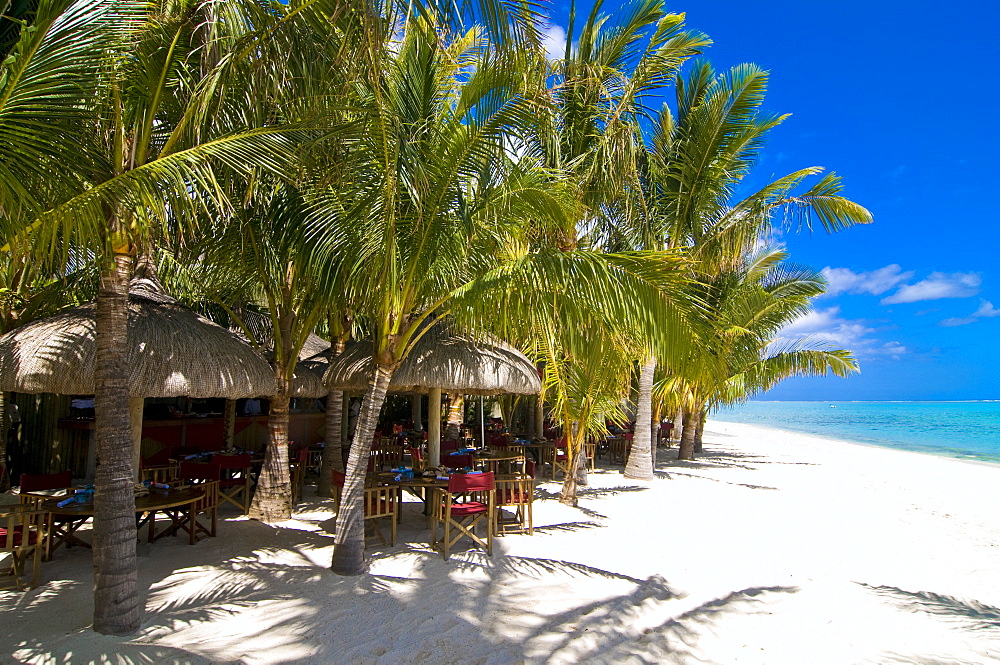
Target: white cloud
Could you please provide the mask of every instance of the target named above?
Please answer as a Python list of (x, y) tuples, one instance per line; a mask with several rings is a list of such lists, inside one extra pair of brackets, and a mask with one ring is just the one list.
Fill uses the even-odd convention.
[(953, 327), (971, 324), (981, 318), (990, 318), (1000, 316), (1000, 309), (995, 308), (991, 302), (985, 300), (981, 300), (978, 309), (967, 317), (949, 318), (939, 322), (939, 326), (949, 327)]
[(892, 295), (882, 299), (880, 303), (884, 305), (906, 303), (947, 298), (962, 298), (974, 296), (979, 293), (982, 277), (976, 273), (947, 273), (933, 272), (925, 279), (910, 285), (905, 285), (901, 287)]
[(550, 60), (560, 59), (565, 56), (566, 42), (567, 34), (565, 29), (557, 24), (546, 27), (542, 31), (542, 44)]
[(858, 319), (854, 320), (841, 318), (839, 306), (812, 310), (782, 329), (778, 342), (789, 342), (802, 340), (819, 341), (854, 352), (856, 356), (868, 356), (887, 355), (896, 357), (907, 352), (906, 347), (895, 341), (883, 342), (872, 335), (878, 331), (865, 321)]
[(891, 264), (873, 271), (855, 272), (847, 268), (837, 268), (825, 267), (822, 272), (829, 284), (827, 295), (836, 295), (842, 293), (879, 295), (912, 278), (915, 273), (911, 271), (903, 272), (901, 267), (897, 264)]

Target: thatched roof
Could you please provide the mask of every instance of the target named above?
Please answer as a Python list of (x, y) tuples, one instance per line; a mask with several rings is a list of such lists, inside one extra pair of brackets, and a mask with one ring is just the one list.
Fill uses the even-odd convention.
[(312, 363), (299, 361), (296, 365), (293, 378), (292, 397), (319, 398), (327, 395), (327, 390), (322, 381), (323, 370), (325, 370), (325, 365), (318, 367)]
[(299, 360), (316, 360), (329, 356), (330, 342), (322, 338), (314, 333), (310, 333), (299, 353)]
[[(432, 388), (439, 388), (444, 392), (491, 395), (508, 393), (515, 394), (537, 394), (542, 386), (535, 367), (527, 357), (512, 347), (498, 340), (478, 340), (466, 335), (449, 333), (445, 326), (439, 325), (424, 334), (407, 358), (394, 373), (388, 390), (395, 392), (426, 392)], [(366, 390), (373, 373), (371, 340), (364, 340), (350, 345), (339, 357), (332, 361), (324, 377), (324, 382), (328, 388), (361, 392)]]
[[(129, 296), (129, 351), (125, 363), (130, 375), (131, 394), (137, 397), (172, 397), (176, 396), (242, 398), (273, 395), (275, 391), (274, 375), (267, 362), (248, 345), (223, 328), (202, 317), (165, 294), (154, 280), (139, 279), (133, 281)], [(91, 303), (27, 324), (0, 337), (0, 390), (30, 393), (93, 394), (96, 347), (95, 304)]]

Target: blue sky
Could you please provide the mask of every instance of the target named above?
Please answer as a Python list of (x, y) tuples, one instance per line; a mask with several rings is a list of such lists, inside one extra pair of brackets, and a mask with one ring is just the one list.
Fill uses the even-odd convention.
[[(802, 167), (821, 165), (843, 176), (847, 195), (871, 210), (876, 223), (830, 235), (822, 231), (782, 237), (794, 261), (827, 270), (832, 292), (816, 302), (814, 312), (792, 328), (856, 351), (863, 373), (850, 379), (808, 378), (788, 380), (762, 399), (1000, 399), (1000, 226), (994, 200), (997, 190), (994, 162), (998, 155), (1000, 39), (996, 38), (1000, 3), (964, 0), (942, 3), (886, 0), (794, 1), (679, 0), (668, 4), (669, 11), (687, 13), (687, 25), (707, 33), (715, 42), (705, 55), (719, 69), (751, 61), (771, 71), (767, 110), (793, 114), (771, 137), (757, 173), (776, 177)], [(568, 2), (553, 5), (554, 34), (567, 24)], [(614, 12), (619, 4), (608, 1), (605, 11)]]

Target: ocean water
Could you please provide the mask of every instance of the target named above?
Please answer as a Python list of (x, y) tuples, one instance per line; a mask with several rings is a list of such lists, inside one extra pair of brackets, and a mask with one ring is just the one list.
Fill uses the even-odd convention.
[(843, 440), (950, 457), (1000, 463), (1000, 401), (900, 402), (851, 401), (847, 402), (783, 401), (752, 401), (745, 404), (722, 409), (708, 417), (712, 420), (758, 425), (785, 430), (809, 433)]

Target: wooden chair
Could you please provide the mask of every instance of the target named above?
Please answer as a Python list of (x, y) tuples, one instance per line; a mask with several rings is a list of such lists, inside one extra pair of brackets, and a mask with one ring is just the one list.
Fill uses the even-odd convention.
[(421, 472), (426, 468), (426, 464), (421, 447), (413, 447), (409, 449), (410, 453), (410, 459), (411, 467), (414, 471)]
[(156, 483), (170, 484), (172, 482), (176, 482), (179, 477), (179, 463), (164, 464), (166, 465), (144, 467), (140, 472), (140, 480)]
[[(203, 537), (215, 537), (217, 533), (217, 512), (220, 494), (219, 487), (219, 479), (212, 480), (197, 477), (185, 479), (205, 490), (205, 495), (189, 507), (181, 507), (159, 510), (172, 520), (173, 524), (158, 535), (155, 535), (155, 519), (150, 519), (148, 523), (148, 541), (152, 542), (157, 539), (167, 536), (175, 535), (181, 530), (188, 534), (190, 546), (194, 544)], [(210, 476), (212, 471), (207, 469), (205, 473), (194, 472), (195, 476), (201, 475)], [(198, 521), (201, 514), (207, 518), (206, 522)]]
[(374, 460), (375, 469), (381, 471), (387, 468), (397, 468), (402, 464), (403, 458), (403, 447), (394, 443), (386, 443), (382, 442), (377, 448), (373, 447), (370, 458)]
[(11, 557), (11, 567), (7, 574), (0, 578), (0, 588), (9, 588), (20, 590), (24, 588), (22, 581), (27, 561), (32, 560), (32, 581), (28, 589), (39, 586), (41, 561), (47, 555), (51, 515), (48, 511), (37, 509), (32, 505), (13, 504), (0, 507), (0, 554)]
[(584, 443), (584, 451), (586, 458), (587, 470), (591, 472), (596, 470), (597, 442), (592, 440)]
[[(217, 512), (221, 493), (219, 481), (208, 481), (203, 484), (206, 496), (194, 503), (191, 510), (191, 517), (186, 530), (189, 535), (189, 544), (194, 544), (202, 535), (215, 538), (217, 531)], [(204, 515), (207, 519), (206, 523), (199, 522), (199, 515)]]
[[(480, 474), (454, 474), (450, 476), (447, 490), (437, 490), (432, 511), (432, 547), (442, 552), (444, 559), (448, 559), (451, 547), (466, 535), (486, 550), (488, 555), (492, 556), (492, 546), (495, 529), (496, 496), (495, 489), (495, 478), (493, 472)], [(485, 521), (487, 532), (484, 540), (475, 534), (475, 527)], [(443, 540), (437, 541), (437, 526), (439, 522), (443, 523)]]
[(252, 483), (251, 472), (251, 454), (242, 455), (214, 455), (211, 462), (218, 464), (221, 472), (220, 483), (220, 501), (231, 504), (240, 509), (243, 514), (249, 513)]
[(290, 463), (289, 467), (291, 491), (292, 495), (292, 502), (293, 506), (301, 503), (307, 466), (300, 461)]
[[(378, 520), (385, 518), (390, 519), (391, 536), (390, 545), (394, 547), (396, 539), (398, 519), (399, 488), (395, 486), (373, 485), (364, 487), (364, 521), (371, 521), (374, 530), (384, 545), (385, 541), (378, 524)], [(339, 512), (343, 489), (346, 479), (346, 474), (333, 470), (332, 475), (332, 493), (336, 512)]]
[[(515, 532), (522, 532), (527, 528), (528, 534), (533, 536), (533, 523), (532, 508), (534, 492), (534, 479), (526, 475), (495, 477), (496, 507), (496, 530), (499, 534)], [(509, 518), (505, 512), (504, 508), (509, 508)]]
[(561, 472), (565, 475), (570, 473), (570, 467), (569, 456), (565, 450), (567, 443), (566, 438), (562, 436), (550, 450), (550, 454), (549, 458), (551, 474), (551, 478), (555, 481), (557, 473)]
[[(19, 503), (33, 509), (38, 509), (43, 500), (64, 494), (69, 494), (72, 490), (72, 471), (67, 470), (53, 474), (21, 474), (19, 480)], [(48, 531), (46, 540), (44, 557), (46, 561), (51, 560), (52, 552), (65, 542), (68, 548), (74, 544), (89, 545), (71, 535), (91, 517), (53, 516), (48, 521)], [(52, 491), (65, 490), (53, 495)], [(46, 494), (32, 494), (37, 492), (45, 492)]]
[(625, 465), (627, 458), (627, 443), (625, 437), (614, 437), (608, 440), (609, 464), (613, 464)]

